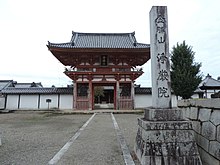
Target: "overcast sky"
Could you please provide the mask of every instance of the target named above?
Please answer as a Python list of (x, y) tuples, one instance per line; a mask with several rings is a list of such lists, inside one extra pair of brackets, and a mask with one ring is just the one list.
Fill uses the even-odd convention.
[[(152, 6), (160, 5), (164, 5), (168, 6), (168, 19), (170, 52), (175, 43), (185, 40), (187, 44), (192, 46), (195, 53), (195, 61), (203, 63), (201, 70), (204, 76), (208, 73), (216, 79), (220, 74), (220, 16), (219, 12), (220, 0), (214, 0), (209, 1), (205, 0), (112, 0), (64, 0), (60, 1), (52, 0), (0, 0), (0, 80), (12, 80), (20, 82), (42, 82), (43, 86), (65, 86), (73, 81), (63, 74), (64, 67), (48, 50), (46, 46), (47, 41), (55, 43), (69, 42), (72, 35), (72, 31), (81, 32), (121, 33), (122, 32), (126, 33), (135, 31), (137, 42), (150, 44), (149, 17), (149, 12)], [(142, 87), (151, 87), (150, 60), (144, 66), (144, 73), (136, 82), (136, 84), (141, 84)]]

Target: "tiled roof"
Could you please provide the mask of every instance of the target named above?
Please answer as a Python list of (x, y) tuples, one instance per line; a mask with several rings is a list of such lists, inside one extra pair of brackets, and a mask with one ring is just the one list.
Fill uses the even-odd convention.
[(18, 83), (15, 81), (14, 83), (13, 81), (12, 87), (19, 88), (24, 88), (37, 87), (42, 88), (43, 87), (41, 83), (34, 83), (36, 82), (28, 83)]
[(204, 80), (201, 80), (203, 81), (199, 84), (199, 88), (202, 89), (212, 89), (210, 88), (214, 89), (215, 88), (220, 89), (220, 81), (214, 79), (208, 74)]
[(54, 87), (46, 88), (33, 87), (27, 88), (19, 88), (9, 87), (7, 88), (3, 90), (2, 89), (2, 94), (73, 94), (73, 88), (65, 88), (67, 87), (59, 88), (55, 88), (57, 87), (53, 88)]
[(71, 41), (66, 43), (52, 43), (48, 42), (48, 47), (67, 48), (126, 48), (150, 48), (150, 44), (146, 44), (138, 43), (136, 40), (134, 31), (133, 33), (85, 33), (73, 32), (72, 35)]
[(12, 84), (13, 82), (13, 80), (0, 80), (0, 91), (4, 89), (5, 88), (6, 88)]
[(135, 87), (135, 94), (152, 94), (152, 88), (140, 87)]

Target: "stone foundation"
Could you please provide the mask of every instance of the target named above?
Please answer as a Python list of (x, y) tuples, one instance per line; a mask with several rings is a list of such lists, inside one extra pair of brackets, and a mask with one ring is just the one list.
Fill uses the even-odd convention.
[(196, 143), (194, 139), (194, 135), (191, 122), (183, 120), (182, 113), (180, 110), (166, 109), (146, 109), (145, 112), (145, 118), (138, 118), (138, 130), (136, 138), (135, 149), (136, 154), (142, 165), (202, 165)]
[(215, 98), (217, 99), (201, 99), (195, 100), (197, 99), (189, 100), (182, 100), (178, 102), (178, 108), (182, 110), (184, 118), (192, 122), (193, 130), (195, 138), (196, 141), (198, 146), (202, 161), (203, 162), (208, 165), (220, 165), (220, 98)]

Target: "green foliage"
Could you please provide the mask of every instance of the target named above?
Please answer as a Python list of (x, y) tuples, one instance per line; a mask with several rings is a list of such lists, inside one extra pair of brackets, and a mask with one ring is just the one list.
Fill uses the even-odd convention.
[(98, 86), (94, 87), (94, 96), (97, 97), (97, 96), (100, 97), (100, 96), (104, 96), (104, 88), (101, 86)]
[(173, 91), (176, 96), (180, 96), (184, 99), (192, 98), (190, 97), (194, 94), (193, 93), (197, 88), (199, 84), (202, 80), (202, 76), (200, 73), (201, 63), (198, 63), (194, 62), (194, 58), (195, 52), (192, 51), (192, 47), (185, 44), (184, 40), (183, 43), (179, 44), (177, 42), (177, 45), (173, 47), (171, 54), (171, 86)]

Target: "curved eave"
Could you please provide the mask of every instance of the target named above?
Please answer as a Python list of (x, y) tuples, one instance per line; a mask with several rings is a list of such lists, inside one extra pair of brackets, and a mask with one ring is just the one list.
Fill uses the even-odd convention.
[(142, 65), (147, 62), (150, 58), (150, 47), (148, 48), (63, 48), (51, 46), (47, 45), (48, 48), (55, 57), (65, 66), (72, 65), (71, 61), (66, 59), (73, 58), (77, 58), (81, 56), (82, 55), (91, 55), (95, 54), (97, 55), (107, 53), (111, 55), (115, 55), (119, 53), (123, 53), (123, 55), (126, 55), (131, 56), (136, 58), (140, 57), (144, 59), (144, 60), (139, 63), (135, 64), (136, 65)]
[(219, 90), (220, 88), (220, 86), (203, 86), (199, 87), (201, 90)]
[(47, 45), (48, 49), (51, 51), (68, 52), (103, 52), (103, 50), (107, 52), (149, 52), (150, 54), (150, 47), (142, 48), (67, 48), (59, 47), (51, 46)]

